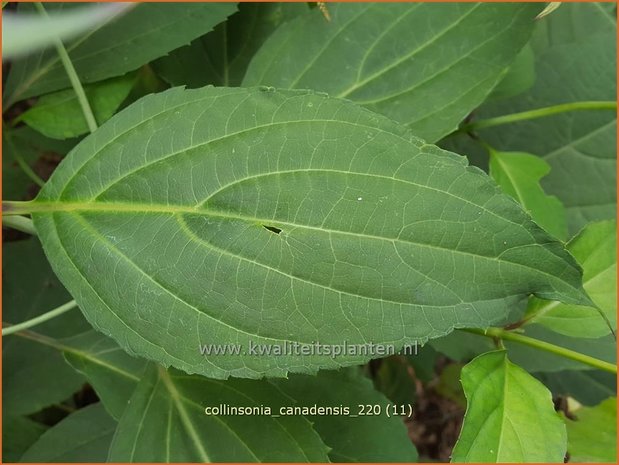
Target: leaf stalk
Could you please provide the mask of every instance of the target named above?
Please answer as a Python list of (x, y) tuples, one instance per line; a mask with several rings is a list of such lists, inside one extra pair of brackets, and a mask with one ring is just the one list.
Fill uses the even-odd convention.
[(36, 236), (37, 232), (31, 219), (20, 215), (13, 215), (9, 216), (2, 216), (2, 225), (22, 232)]
[[(84, 89), (80, 81), (74, 66), (62, 41), (57, 36), (54, 40), (54, 44), (60, 59), (66, 71), (72, 86), (76, 94), (79, 103), (87, 123), (90, 133), (94, 132), (98, 127), (91, 107), (86, 96)], [(48, 18), (47, 13), (41, 2), (35, 2), (34, 5), (43, 17)]]
[(523, 121), (535, 119), (554, 115), (567, 112), (589, 110), (617, 110), (617, 102), (609, 101), (579, 101), (540, 108), (511, 114), (475, 121), (463, 125), (456, 131), (461, 133)]
[(50, 311), (31, 319), (18, 324), (7, 326), (9, 327), (2, 328), (2, 337), (7, 336), (30, 328), (50, 320), (71, 310), (77, 306), (76, 300), (72, 300)]
[(482, 336), (493, 338), (497, 338), (522, 344), (582, 363), (607, 372), (617, 374), (617, 366), (608, 362), (559, 346), (543, 341), (499, 328), (486, 328), (488, 329), (466, 328), (461, 330), (463, 331)]

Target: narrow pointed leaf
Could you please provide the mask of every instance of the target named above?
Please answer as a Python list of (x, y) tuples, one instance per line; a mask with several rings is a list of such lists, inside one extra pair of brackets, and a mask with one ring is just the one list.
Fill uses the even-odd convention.
[(290, 88), (314, 89), (352, 100), (409, 126), (417, 136), (432, 142), (451, 132), (491, 91), (529, 38), (534, 26), (533, 18), (541, 9), (540, 5), (522, 3), (500, 4), (483, 3), (441, 4), (417, 3), (333, 3), (328, 6), (331, 20), (327, 21), (318, 9), (283, 25), (270, 37), (252, 60), (243, 84), (248, 86), (260, 84)]
[[(139, 383), (119, 423), (110, 452), (109, 461), (117, 462), (327, 462), (327, 449), (306, 418), (295, 416), (274, 417), (260, 407), (276, 409), (289, 403), (290, 399), (265, 381), (239, 380), (217, 381), (198, 376), (188, 376), (180, 372), (151, 366), (147, 374)], [(257, 409), (254, 415), (207, 414), (204, 407), (219, 408), (221, 405)]]
[(496, 351), (480, 355), (462, 369), (462, 383), (467, 400), (467, 409), (461, 433), (452, 455), (452, 462), (547, 462), (562, 463), (566, 452), (567, 440), (565, 425), (554, 409), (551, 394), (542, 384), (521, 368), (509, 361), (505, 351)]
[[(32, 205), (34, 221), (54, 268), (93, 325), (119, 342), (127, 351), (191, 372), (220, 378), (273, 376), (360, 363), (378, 355), (358, 347), (370, 343), (388, 345), (391, 350), (446, 334), (456, 326), (483, 327), (504, 318), (512, 303), (529, 294), (581, 304), (590, 302), (580, 287), (580, 271), (563, 246), (534, 224), (515, 201), (503, 194), (483, 172), (466, 166), (465, 159), (418, 141), (403, 127), (351, 103), (306, 91), (274, 91), (270, 89), (209, 88), (194, 90), (175, 89), (145, 98), (117, 115), (79, 145), (60, 166)], [(343, 340), (352, 347), (335, 357), (324, 349), (310, 349), (316, 343), (341, 346)], [(208, 351), (209, 344), (236, 344), (237, 353)], [(279, 356), (265, 356), (265, 350), (279, 350)]]
[(583, 286), (598, 308), (564, 304), (560, 302), (532, 298), (527, 311), (531, 321), (568, 336), (577, 337), (597, 338), (607, 335), (617, 327), (617, 267), (616, 260), (617, 252), (616, 239), (617, 235), (616, 220), (593, 223), (592, 222), (568, 243), (568, 249), (583, 268)]

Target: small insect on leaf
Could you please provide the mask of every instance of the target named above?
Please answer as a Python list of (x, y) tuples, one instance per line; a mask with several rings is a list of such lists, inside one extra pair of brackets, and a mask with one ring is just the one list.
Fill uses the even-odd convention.
[(327, 21), (331, 22), (331, 17), (329, 11), (325, 2), (317, 2), (317, 5), (320, 10)]
[(561, 6), (561, 2), (550, 2), (536, 17), (535, 19), (538, 20), (550, 14), (560, 7)]

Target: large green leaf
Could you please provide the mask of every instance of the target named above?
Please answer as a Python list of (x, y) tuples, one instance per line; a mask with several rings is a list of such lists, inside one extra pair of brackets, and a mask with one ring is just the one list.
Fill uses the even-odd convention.
[[(33, 203), (28, 206), (53, 267), (93, 325), (114, 338), (130, 352), (188, 371), (220, 378), (274, 376), (359, 363), (381, 354), (367, 344), (381, 344), (384, 351), (447, 334), (454, 326), (484, 327), (503, 318), (513, 303), (529, 294), (580, 304), (590, 303), (580, 286), (580, 270), (561, 244), (532, 222), (518, 204), (503, 193), (479, 170), (465, 166), (465, 159), (419, 141), (401, 126), (351, 103), (306, 91), (207, 87), (199, 90), (174, 89), (143, 99), (110, 120), (69, 154)], [(228, 352), (216, 354), (211, 344), (237, 344), (220, 349)], [(281, 356), (263, 356), (270, 349)]]
[[(74, 90), (67, 89), (42, 96), (33, 106), (21, 114), (17, 119), (48, 137), (58, 139), (65, 139), (79, 136), (89, 132), (88, 125)], [(93, 84), (84, 87), (85, 93), (91, 107), (97, 123), (101, 124), (110, 118), (118, 109), (129, 94), (136, 81), (136, 73), (131, 73), (124, 76), (114, 78)]]
[[(279, 407), (288, 405), (291, 400), (265, 381), (239, 380), (219, 381), (197, 376), (188, 376), (180, 372), (151, 366), (146, 376), (141, 379), (122, 416), (111, 447), (109, 460), (115, 462), (327, 462), (327, 448), (322, 442), (307, 419), (297, 416), (273, 416)], [(253, 413), (237, 414), (206, 412), (206, 408), (225, 408), (225, 406), (252, 409)], [(266, 412), (265, 407), (274, 410)]]
[[(66, 43), (67, 50), (82, 83), (90, 83), (125, 74), (173, 50), (210, 31), (213, 27), (235, 11), (236, 7), (233, 3), (141, 3), (125, 14)], [(70, 87), (69, 79), (54, 48), (29, 55), (13, 63), (7, 80), (3, 99), (5, 108), (24, 98)], [(67, 9), (66, 3), (46, 4), (49, 12)], [(34, 7), (22, 4), (19, 11), (31, 11)]]
[(570, 455), (570, 461), (576, 463), (590, 462), (601, 463), (617, 463), (617, 397), (612, 397), (594, 407), (581, 407), (574, 412), (576, 420), (566, 420), (568, 439), (568, 451)]
[[(33, 413), (50, 405), (61, 402), (68, 398), (83, 385), (84, 379), (69, 366), (58, 351), (32, 341), (25, 340), (16, 335), (3, 337), (2, 364), (3, 376), (3, 412), (14, 415)], [(36, 238), (23, 241), (6, 243), (3, 247), (3, 322), (19, 323), (39, 315), (72, 299), (54, 275)], [(56, 337), (67, 336), (77, 331), (82, 331), (89, 327), (77, 308), (70, 312), (41, 324), (37, 328), (41, 334)]]
[[(567, 208), (568, 222), (571, 234), (575, 234), (590, 221), (614, 218), (616, 213), (616, 113), (612, 111), (584, 111), (558, 114), (550, 117), (491, 128), (480, 132), (484, 140), (500, 150), (527, 151), (542, 156), (551, 167), (550, 173), (542, 181), (543, 190), (557, 196)], [(485, 105), (475, 114), (479, 119), (575, 101), (616, 100), (616, 16), (611, 10), (616, 6), (611, 3), (566, 3), (558, 10), (538, 21), (539, 27), (532, 40), (532, 47), (535, 53), (536, 83), (529, 91), (510, 99)]]
[(189, 45), (178, 49), (154, 62), (153, 66), (160, 76), (174, 86), (185, 85), (192, 88), (201, 87), (208, 84), (227, 86), (236, 86), (240, 85), (250, 61), (255, 53), (274, 30), (283, 22), (307, 11), (307, 3), (273, 3), (240, 3), (238, 12), (219, 25), (211, 32), (193, 42)]
[(567, 227), (564, 207), (556, 197), (546, 195), (539, 184), (539, 180), (549, 173), (550, 167), (545, 161), (536, 156), (520, 152), (501, 152), (490, 149), (490, 175), (494, 178), (504, 191), (519, 201), (537, 223), (556, 237), (563, 240), (567, 239)]
[(468, 404), (461, 433), (452, 455), (452, 462), (551, 462), (562, 463), (567, 448), (567, 438), (565, 426), (559, 415), (555, 412), (550, 392), (538, 381), (521, 368), (510, 362), (505, 351), (496, 351), (480, 355), (462, 369), (462, 383)]
[(116, 427), (116, 421), (109, 416), (101, 404), (97, 403), (83, 408), (76, 411), (48, 430), (22, 455), (22, 462), (55, 463), (80, 463), (105, 462)]
[[(583, 269), (584, 288), (598, 308), (571, 305), (532, 298), (528, 310), (530, 321), (547, 327), (552, 330), (568, 336), (598, 338), (611, 333), (611, 327), (616, 330), (617, 308), (617, 265), (616, 261), (617, 253), (617, 233), (616, 220), (588, 224), (575, 238), (568, 243), (568, 249), (580, 264)], [(601, 310), (605, 318), (600, 315)]]
[(378, 3), (335, 3), (328, 6), (332, 21), (326, 21), (320, 11), (315, 10), (282, 26), (268, 39), (252, 61), (243, 83), (248, 86), (262, 84), (290, 88), (314, 89), (327, 92), (332, 96), (345, 97), (409, 126), (416, 135), (431, 142), (439, 139), (456, 128), (459, 122), (485, 99), (530, 37), (534, 24), (533, 18), (541, 9), (540, 5), (521, 3), (502, 4), (480, 3), (476, 4)]

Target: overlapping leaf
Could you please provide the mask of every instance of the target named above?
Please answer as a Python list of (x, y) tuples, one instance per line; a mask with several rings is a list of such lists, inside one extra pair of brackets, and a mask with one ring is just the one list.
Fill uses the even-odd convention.
[(533, 17), (542, 9), (539, 5), (522, 3), (501, 4), (481, 3), (451, 4), (403, 3), (380, 4), (374, 3), (335, 3), (328, 6), (332, 21), (326, 21), (321, 12), (315, 10), (282, 26), (270, 37), (252, 60), (243, 84), (248, 86), (261, 84), (289, 88), (314, 89), (351, 100), (409, 126), (416, 135), (432, 143), (456, 128), (459, 122), (489, 94), (529, 38), (534, 25)]
[[(128, 351), (186, 370), (214, 377), (280, 375), (364, 362), (374, 355), (358, 348), (370, 342), (398, 347), (442, 335), (459, 326), (484, 327), (504, 317), (512, 303), (531, 293), (572, 303), (588, 302), (580, 287), (580, 273), (573, 259), (480, 171), (466, 167), (463, 158), (415, 140), (405, 128), (353, 104), (305, 91), (212, 88), (185, 90), (177, 88), (143, 100), (119, 114), (80, 144), (57, 170), (30, 209), (54, 269), (68, 287), (93, 325), (115, 338)], [(289, 346), (341, 345), (345, 340), (349, 347), (339, 358), (324, 349), (294, 350)], [(239, 353), (202, 354), (207, 344), (237, 344)]]

